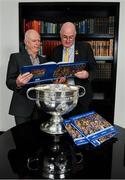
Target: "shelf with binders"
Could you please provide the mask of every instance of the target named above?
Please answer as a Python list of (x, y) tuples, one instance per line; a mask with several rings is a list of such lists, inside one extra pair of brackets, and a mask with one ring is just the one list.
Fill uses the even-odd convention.
[[(90, 44), (93, 50), (94, 55), (96, 60), (99, 61), (103, 60), (104, 61), (109, 60), (113, 60), (113, 39), (108, 39), (110, 40), (90, 40), (85, 42), (91, 43)], [(61, 44), (60, 38), (56, 39), (49, 39), (41, 38), (42, 44), (41, 44), (43, 51), (43, 53), (41, 54), (47, 55), (51, 57), (52, 56), (53, 48), (55, 48), (57, 46)], [(84, 39), (82, 40), (83, 39), (79, 40), (84, 42)]]
[[(91, 17), (86, 17), (82, 16), (76, 20), (75, 19), (73, 20), (72, 18), (71, 22), (72, 22), (76, 25), (76, 29), (78, 34), (87, 34), (91, 36), (92, 37), (93, 35), (99, 37), (99, 35), (104, 34), (103, 36), (107, 37), (110, 35), (114, 36), (114, 29), (115, 17), (113, 16), (108, 15), (104, 17), (103, 16), (98, 17), (94, 17), (94, 15)], [(24, 16), (23, 23), (23, 32), (24, 32), (31, 28), (35, 29), (37, 31), (42, 34), (59, 34), (60, 29), (63, 23), (64, 22), (68, 21), (66, 18), (66, 21), (64, 16), (64, 20), (62, 22), (58, 22), (57, 18), (54, 23), (53, 21), (52, 21), (50, 16), (50, 20), (47, 21), (47, 17), (45, 21), (44, 19), (45, 19), (43, 15), (43, 21), (42, 19), (42, 15), (41, 18), (33, 19), (27, 18), (27, 20)], [(54, 16), (53, 17), (54, 19)]]
[(97, 61), (97, 66), (95, 75), (94, 79), (94, 83), (95, 81), (100, 82), (98, 81), (108, 82), (108, 81), (112, 80), (112, 73), (113, 69), (112, 65), (113, 67), (112, 62), (114, 61)]
[[(76, 25), (77, 34), (76, 39), (78, 41), (88, 41), (91, 45), (95, 56), (112, 56), (113, 45), (114, 33), (114, 29), (115, 17), (112, 15), (108, 14), (108, 15), (98, 17), (94, 15), (90, 17), (88, 16), (78, 18), (78, 20), (72, 22)], [(51, 57), (50, 51), (51, 53), (54, 45), (55, 48), (55, 46), (57, 41), (57, 45), (59, 44), (60, 38), (59, 32), (63, 22), (58, 22), (58, 20), (54, 22), (52, 21), (42, 20), (42, 16), (41, 18), (28, 18), (24, 17), (23, 22), (23, 33), (24, 33), (29, 29), (34, 29), (40, 33), (41, 37), (42, 44), (43, 44), (41, 48), (42, 48), (43, 52), (41, 51), (40, 51), (42, 55), (46, 55), (50, 57)], [(43, 19), (45, 19), (44, 17), (43, 15)], [(23, 40), (24, 39), (20, 40), (23, 41)]]

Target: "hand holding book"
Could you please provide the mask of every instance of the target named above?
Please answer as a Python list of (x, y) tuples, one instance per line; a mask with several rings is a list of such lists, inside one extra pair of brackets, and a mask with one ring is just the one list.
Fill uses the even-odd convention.
[[(32, 73), (33, 75), (32, 79), (28, 82), (28, 84), (31, 83), (45, 82), (49, 81), (53, 81), (57, 82), (54, 80), (60, 81), (61, 83), (65, 81), (67, 79), (65, 78), (70, 78), (75, 76), (75, 74), (86, 69), (86, 61), (82, 61), (84, 62), (70, 63), (65, 63), (61, 62), (59, 63), (51, 62), (38, 65), (23, 66), (20, 70), (21, 74), (28, 72)], [(80, 76), (79, 73), (78, 76)], [(62, 78), (63, 76), (63, 80)]]
[(88, 71), (84, 70), (80, 71), (79, 71), (75, 73), (75, 76), (78, 78), (82, 79), (86, 79), (90, 76), (89, 75)]
[(19, 74), (19, 75), (16, 80), (16, 84), (17, 88), (21, 88), (23, 86), (29, 82), (27, 81), (30, 81), (33, 76), (33, 74), (29, 72), (27, 72), (23, 74)]
[(66, 77), (60, 77), (60, 78), (55, 80), (54, 82), (53, 80), (53, 83), (57, 83), (66, 84), (67, 82), (67, 81)]

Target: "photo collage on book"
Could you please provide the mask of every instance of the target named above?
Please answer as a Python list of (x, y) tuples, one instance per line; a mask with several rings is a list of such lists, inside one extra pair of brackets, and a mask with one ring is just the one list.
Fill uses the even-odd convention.
[(116, 128), (100, 115), (94, 111), (90, 111), (90, 112), (85, 113), (70, 117), (69, 119), (65, 119), (64, 121), (64, 125), (66, 129), (70, 135), (73, 139), (73, 140), (76, 145), (80, 145), (88, 143), (90, 143), (94, 146), (98, 146), (102, 144), (104, 142), (110, 139), (116, 135), (117, 133)]
[(51, 62), (38, 65), (34, 65), (24, 66), (20, 69), (21, 74), (28, 72), (32, 73), (33, 75), (32, 79), (28, 82), (28, 84), (42, 82), (52, 81), (58, 78), (63, 77), (69, 78), (70, 77), (74, 77), (75, 73), (77, 72), (85, 69), (87, 65), (87, 62), (85, 61), (81, 62), (73, 63), (64, 63), (60, 62), (60, 63)]

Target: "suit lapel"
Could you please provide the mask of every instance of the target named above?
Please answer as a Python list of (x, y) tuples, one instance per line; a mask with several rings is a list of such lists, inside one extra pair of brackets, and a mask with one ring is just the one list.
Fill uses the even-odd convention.
[(40, 64), (46, 63), (47, 61), (47, 59), (43, 57), (38, 55)]
[(55, 61), (58, 63), (58, 62), (62, 61), (63, 50), (63, 46), (61, 46), (63, 45), (59, 46), (57, 53), (57, 57)]
[(22, 59), (23, 62), (21, 63), (25, 66), (30, 65), (32, 65), (32, 63), (30, 57), (26, 51), (23, 52), (25, 53), (22, 53), (23, 58)]
[(79, 50), (78, 52), (79, 49), (77, 43), (75, 43), (75, 47), (74, 58), (74, 62), (77, 62), (79, 59)]

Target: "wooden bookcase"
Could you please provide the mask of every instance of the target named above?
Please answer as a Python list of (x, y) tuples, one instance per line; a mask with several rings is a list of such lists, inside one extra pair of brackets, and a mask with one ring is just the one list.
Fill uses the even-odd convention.
[(77, 41), (88, 41), (92, 46), (97, 64), (97, 71), (96, 76), (92, 83), (93, 89), (93, 100), (91, 108), (99, 113), (109, 121), (112, 123), (114, 122), (114, 116), (115, 94), (116, 79), (117, 67), (118, 35), (119, 23), (119, 11), (120, 3), (116, 2), (55, 2), (24, 2), (19, 4), (19, 41), (20, 51), (23, 46), (24, 33), (27, 29), (32, 28), (36, 29), (40, 32), (42, 44), (40, 52), (42, 55), (46, 55), (51, 57), (52, 49), (60, 43), (59, 31), (61, 24), (67, 21), (71, 21), (76, 23), (77, 29)]

